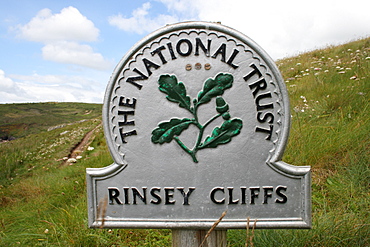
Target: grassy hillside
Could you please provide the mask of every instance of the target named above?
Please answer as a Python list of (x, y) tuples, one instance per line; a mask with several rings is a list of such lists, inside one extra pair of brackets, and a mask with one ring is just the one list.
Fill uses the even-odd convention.
[[(311, 52), (277, 62), (286, 82), (291, 102), (292, 125), (290, 139), (283, 160), (294, 165), (312, 165), (312, 184), (313, 228), (309, 230), (257, 230), (247, 236), (246, 230), (228, 230), (228, 246), (244, 246), (253, 242), (254, 246), (370, 246), (370, 195), (369, 191), (370, 171), (370, 123), (369, 104), (370, 82), (370, 38), (339, 46)], [(107, 149), (99, 119), (92, 118), (88, 121), (73, 124), (49, 131), (42, 131), (8, 142), (0, 144), (0, 165), (3, 173), (0, 177), (0, 246), (171, 246), (171, 237), (170, 230), (157, 230), (87, 229), (85, 167), (101, 167), (111, 164), (112, 160)], [(68, 157), (71, 151), (83, 138), (86, 133), (95, 129), (87, 146), (94, 147), (80, 151), (81, 158), (75, 163), (64, 162), (63, 157)], [(84, 118), (84, 111), (79, 111), (72, 123)], [(44, 130), (51, 126), (59, 124), (45, 124)], [(68, 111), (60, 108), (61, 113)]]
[(3, 140), (13, 139), (26, 136), (27, 135), (41, 132), (53, 127), (61, 127), (62, 125), (85, 119), (89, 119), (96, 118), (101, 115), (101, 105), (97, 104), (75, 103), (65, 103), (49, 102), (47, 103), (43, 103), (31, 104), (27, 103), (21, 104), (0, 104), (0, 141)]
[[(331, 47), (303, 54), (295, 57), (277, 61), (280, 70), (286, 82), (291, 104), (292, 126), (288, 145), (283, 160), (294, 165), (310, 165), (312, 169), (312, 186), (313, 230), (273, 230), (255, 231), (255, 246), (370, 246), (370, 121), (370, 108), (369, 104), (370, 84), (370, 38), (335, 47)], [(239, 237), (238, 241), (246, 237), (244, 232), (233, 232)]]

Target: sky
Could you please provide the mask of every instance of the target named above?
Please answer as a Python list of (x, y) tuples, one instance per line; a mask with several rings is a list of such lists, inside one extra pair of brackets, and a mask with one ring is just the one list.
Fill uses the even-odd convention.
[(309, 51), (345, 43), (370, 36), (370, 0), (312, 0), (308, 1), (286, 0), (161, 0), (108, 0), (104, 1), (92, 0), (15, 0), (0, 0), (0, 103), (61, 102), (73, 102), (102, 103), (106, 86), (115, 67), (129, 49), (147, 35), (165, 25), (189, 20), (218, 22), (242, 32), (258, 44), (275, 60), (297, 55)]

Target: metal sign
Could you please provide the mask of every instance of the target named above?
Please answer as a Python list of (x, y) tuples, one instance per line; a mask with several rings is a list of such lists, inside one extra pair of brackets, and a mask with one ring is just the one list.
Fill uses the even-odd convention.
[(219, 228), (245, 228), (248, 220), (256, 223), (256, 228), (311, 228), (310, 167), (297, 167), (284, 163), (281, 159), (288, 139), (290, 119), (288, 95), (281, 76), (276, 66), (269, 56), (252, 40), (236, 30), (215, 23), (195, 22), (187, 22), (167, 26), (149, 35), (135, 45), (122, 59), (115, 69), (107, 87), (104, 101), (103, 118), (105, 135), (114, 163), (106, 168), (87, 168), (89, 227), (130, 228), (210, 228), (226, 209), (228, 213), (219, 224)]

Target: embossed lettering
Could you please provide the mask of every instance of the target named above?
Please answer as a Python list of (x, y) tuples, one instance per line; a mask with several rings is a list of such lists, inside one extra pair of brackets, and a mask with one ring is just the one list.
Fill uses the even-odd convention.
[(188, 192), (186, 192), (185, 193), (184, 188), (177, 188), (181, 193), (184, 199), (183, 201), (183, 205), (189, 205), (189, 197), (191, 194), (195, 189), (196, 188), (189, 188)]
[[(192, 48), (192, 42), (191, 44), (190, 40), (186, 39), (183, 39), (179, 40), (176, 46), (176, 51), (182, 56), (189, 56), (191, 54), (192, 50), (193, 46)], [(182, 44), (186, 44), (187, 48), (187, 50), (188, 51), (184, 52), (181, 50), (181, 46)]]
[[(256, 118), (259, 123), (269, 123), (268, 127), (264, 126), (256, 126), (255, 131), (256, 132), (266, 133), (267, 135), (265, 139), (270, 141), (273, 132), (274, 126), (273, 124), (274, 118), (273, 112), (262, 112), (268, 109), (274, 109), (274, 105), (272, 101), (272, 96), (271, 91), (266, 91), (267, 87), (267, 83), (261, 72), (254, 63), (250, 65), (253, 70), (243, 77), (246, 82), (251, 79), (254, 75), (258, 75), (258, 79), (253, 82), (249, 84), (249, 88), (252, 90), (252, 94), (255, 100), (256, 110), (257, 110), (257, 114)], [(268, 99), (271, 99), (269, 102)], [(261, 102), (264, 101), (264, 103)]]
[(165, 192), (165, 203), (166, 205), (171, 204), (175, 204), (175, 200), (170, 200), (173, 198), (174, 194), (174, 188), (164, 188)]
[(146, 203), (146, 189), (148, 188), (144, 187), (142, 189), (143, 193), (141, 194), (138, 190), (137, 188), (133, 187), (132, 189), (133, 199), (133, 203), (134, 205), (137, 204), (137, 198), (139, 198), (145, 205)]
[(286, 195), (282, 193), (282, 191), (286, 191), (287, 189), (287, 187), (285, 186), (278, 186), (276, 189), (276, 194), (280, 197), (282, 198), (280, 199), (276, 199), (275, 202), (278, 203), (282, 203), (280, 204), (286, 203), (288, 199)]
[(212, 190), (210, 194), (210, 198), (213, 203), (218, 204), (224, 204), (225, 202), (225, 198), (224, 196), (221, 200), (217, 200), (215, 197), (216, 192), (220, 191), (221, 192), (224, 194), (224, 188), (222, 187), (217, 187), (213, 189)]
[(162, 190), (159, 188), (152, 188), (150, 192), (151, 196), (157, 200), (155, 200), (151, 199), (150, 203), (155, 204), (160, 204), (162, 201), (161, 197), (155, 192), (159, 192)]
[(224, 42), (213, 55), (212, 58), (215, 58), (219, 55), (221, 55), (221, 61), (224, 62), (226, 61), (226, 45)]
[(210, 55), (211, 41), (213, 40), (208, 39), (207, 48), (205, 47), (200, 38), (196, 38), (196, 47), (194, 55), (199, 56), (199, 47), (201, 48), (207, 57), (211, 56)]
[(142, 59), (144, 60), (142, 60), (147, 71), (149, 77), (152, 73), (153, 72), (149, 69), (151, 68), (158, 69), (160, 66), (149, 60), (145, 58)]
[(130, 125), (135, 125), (134, 120), (130, 121), (128, 121), (128, 117), (126, 116), (130, 115), (134, 115), (134, 111), (123, 111), (119, 110), (118, 113), (118, 115), (122, 115), (123, 117), (123, 121), (120, 121), (118, 122), (119, 126)]
[(247, 75), (242, 78), (246, 81), (247, 81), (253, 76), (256, 74), (258, 74), (258, 78), (262, 77), (262, 73), (260, 72), (255, 64), (251, 64), (250, 66), (253, 70), (247, 74)]
[(124, 187), (123, 189), (124, 193), (124, 202), (127, 206), (129, 203), (129, 193), (128, 195), (129, 191), (129, 188), (128, 187)]
[(123, 96), (121, 96), (119, 102), (119, 106), (121, 106), (130, 107), (135, 109), (136, 104), (136, 100), (135, 98), (131, 99), (134, 101), (131, 103), (130, 104), (130, 99), (128, 98), (127, 97), (125, 101), (124, 102), (125, 97)]
[(260, 189), (259, 187), (251, 187), (249, 188), (251, 192), (251, 199), (250, 204), (255, 204), (255, 199), (258, 198), (259, 193)]
[(162, 62), (162, 64), (166, 64), (167, 62), (162, 53), (162, 49), (163, 50), (167, 49), (163, 46), (161, 46), (159, 47), (155, 50), (151, 52), (152, 57), (153, 56), (157, 54), (158, 54), (158, 55), (160, 58)]
[(229, 204), (238, 204), (239, 200), (240, 199), (234, 200), (233, 199), (233, 192), (234, 188), (233, 187), (229, 187), (228, 189), (229, 197)]
[(235, 69), (239, 67), (238, 65), (233, 64), (233, 61), (239, 52), (238, 50), (234, 49), (232, 54), (226, 63)]
[(175, 55), (173, 50), (172, 43), (167, 43), (167, 46), (170, 52), (171, 58), (173, 60), (177, 59)]
[(267, 122), (272, 124), (274, 120), (274, 116), (271, 112), (265, 113), (263, 116), (263, 112), (258, 112), (257, 115), (257, 119), (260, 123), (264, 123)]
[(241, 204), (246, 204), (246, 192), (247, 188), (245, 187), (241, 187), (241, 200), (242, 198)]
[(114, 200), (117, 204), (123, 204), (118, 197), (120, 194), (119, 189), (115, 187), (109, 187), (108, 190), (108, 200), (110, 205), (113, 205), (114, 204)]
[(260, 132), (268, 134), (266, 138), (264, 139), (269, 140), (271, 140), (271, 136), (273, 131), (273, 126), (271, 123), (269, 126), (269, 129), (263, 128), (257, 126), (255, 129), (256, 132)]
[(135, 77), (130, 77), (126, 79), (126, 82), (130, 83), (135, 86), (140, 90), (142, 87), (142, 85), (137, 83), (136, 81), (139, 80), (145, 80), (149, 78), (140, 71), (136, 68), (135, 68), (132, 70), (140, 75)]
[(120, 128), (119, 131), (122, 142), (123, 143), (127, 143), (127, 141), (125, 139), (126, 137), (134, 135), (138, 135), (137, 134), (136, 130), (134, 130), (127, 132), (123, 132), (123, 128)]
[(249, 198), (249, 205), (260, 205), (274, 203), (286, 203), (288, 199), (286, 195), (282, 191), (286, 191), (287, 187), (281, 185), (274, 188), (274, 186), (252, 186), (247, 188), (246, 186), (241, 186), (240, 190), (236, 188), (232, 187), (228, 187), (226, 192), (224, 187), (216, 187), (211, 190), (210, 195), (210, 200), (215, 204), (221, 205), (226, 203), (226, 198), (228, 198), (227, 203), (229, 205), (247, 205), (247, 198)]
[(267, 204), (268, 202), (268, 198), (271, 198), (272, 196), (273, 187), (271, 186), (265, 186), (263, 187), (264, 193), (264, 197), (263, 204)]

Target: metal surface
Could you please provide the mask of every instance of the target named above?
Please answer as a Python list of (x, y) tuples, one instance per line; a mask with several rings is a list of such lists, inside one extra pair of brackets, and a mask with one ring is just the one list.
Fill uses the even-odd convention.
[(289, 136), (290, 119), (288, 95), (280, 73), (271, 58), (251, 39), (235, 30), (215, 23), (197, 22), (187, 22), (167, 26), (149, 35), (135, 45), (122, 59), (115, 69), (106, 90), (103, 111), (104, 131), (114, 164), (104, 168), (87, 168), (89, 227), (130, 228), (175, 228), (198, 229), (211, 227), (226, 209), (228, 213), (219, 224), (219, 228), (245, 228), (249, 217), (251, 226), (256, 221), (256, 228), (311, 228), (310, 167), (298, 167), (287, 164), (281, 160)]

